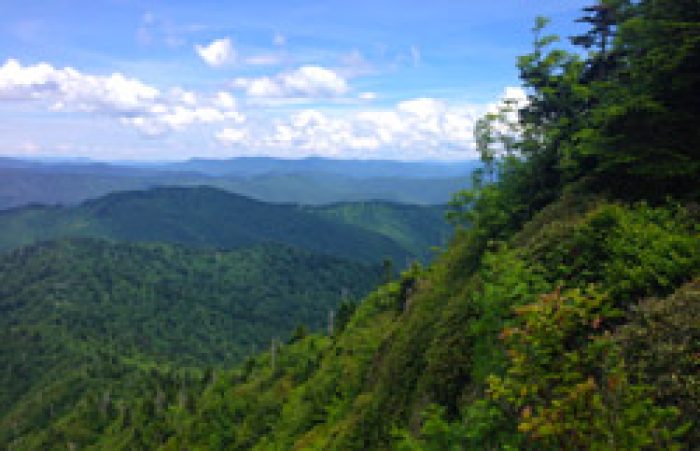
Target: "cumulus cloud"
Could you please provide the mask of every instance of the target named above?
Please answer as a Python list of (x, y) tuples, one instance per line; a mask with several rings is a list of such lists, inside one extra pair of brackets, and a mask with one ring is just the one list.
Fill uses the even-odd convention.
[(188, 126), (199, 123), (202, 124), (210, 124), (230, 120), (236, 123), (241, 123), (245, 121), (245, 116), (239, 112), (233, 111), (223, 111), (213, 107), (197, 107), (191, 108), (179, 105), (167, 107), (163, 105), (158, 105), (146, 114), (130, 117), (125, 117), (121, 118), (122, 123), (133, 126), (145, 135), (152, 136), (157, 136), (173, 130), (181, 130)]
[(40, 102), (53, 112), (86, 112), (118, 118), (122, 123), (130, 125), (147, 135), (156, 135), (197, 123), (210, 123), (226, 121), (243, 122), (246, 118), (237, 110), (235, 99), (228, 92), (220, 92), (213, 96), (204, 96), (179, 88), (174, 88), (165, 93), (139, 80), (116, 73), (106, 76), (85, 74), (71, 67), (59, 69), (46, 63), (24, 66), (16, 60), (10, 59), (0, 66), (0, 100)]
[(341, 96), (348, 91), (347, 81), (333, 70), (318, 66), (309, 65), (301, 67), (291, 71), (284, 72), (272, 77), (266, 76), (254, 78), (238, 78), (233, 81), (233, 87), (244, 90), (249, 97), (264, 98), (325, 98)]
[(386, 109), (350, 111), (324, 111), (317, 109), (306, 109), (290, 113), (287, 117), (271, 120), (249, 121), (245, 127), (227, 128), (215, 135), (221, 144), (261, 154), (271, 154), (293, 156), (305, 155), (340, 156), (344, 157), (422, 159), (429, 158), (476, 158), (473, 137), (474, 124), (479, 117), (503, 104), (507, 100), (513, 103), (513, 112), (526, 101), (525, 92), (520, 88), (506, 88), (500, 98), (491, 104), (481, 105), (454, 105), (440, 99), (424, 97), (403, 100)]
[(208, 65), (212, 67), (220, 67), (235, 62), (236, 56), (236, 52), (229, 38), (224, 38), (222, 39), (214, 40), (208, 45), (195, 45), (195, 49), (200, 58)]
[(284, 119), (276, 119), (274, 123), (256, 127), (254, 123), (247, 124), (251, 127), (245, 135), (239, 129), (227, 140), (223, 130), (218, 137), (222, 144), (248, 149), (260, 149), (279, 153), (291, 149), (302, 154), (358, 156), (371, 158), (389, 155), (401, 158), (426, 158), (430, 156), (448, 156), (466, 158), (473, 157), (473, 125), (479, 114), (475, 107), (453, 107), (438, 99), (418, 98), (399, 102), (390, 109), (339, 113), (332, 113), (311, 109), (294, 112)]
[(221, 91), (216, 94), (215, 101), (216, 106), (223, 109), (227, 110), (236, 111), (236, 101), (234, 97), (229, 93), (224, 91)]
[(212, 142), (247, 152), (292, 156), (311, 155), (375, 158), (474, 158), (473, 128), (476, 120), (487, 111), (496, 111), (506, 98), (512, 101), (511, 113), (515, 119), (516, 110), (528, 101), (522, 88), (506, 88), (498, 101), (484, 105), (453, 104), (442, 99), (421, 97), (403, 100), (382, 108), (372, 108), (376, 94), (372, 92), (363, 92), (349, 97), (347, 82), (332, 70), (317, 66), (306, 66), (270, 77), (238, 79), (237, 86), (252, 98), (288, 100), (313, 99), (315, 103), (349, 101), (344, 107), (332, 109), (283, 109), (273, 113), (267, 108), (248, 107), (246, 116), (242, 113), (233, 94), (227, 91), (203, 92), (178, 88), (162, 89), (119, 73), (104, 75), (87, 74), (70, 67), (58, 68), (46, 63), (23, 65), (17, 60), (10, 59), (0, 66), (0, 102), (24, 102), (40, 109), (61, 112), (80, 112), (113, 118), (147, 136), (156, 136), (197, 125), (212, 135)]
[(431, 98), (416, 98), (399, 102), (396, 107), (398, 111), (408, 114), (416, 116), (420, 118), (426, 118), (439, 116), (445, 109), (445, 105), (443, 101)]
[(51, 109), (58, 110), (96, 111), (113, 112), (117, 114), (135, 114), (143, 111), (160, 96), (159, 90), (140, 81), (117, 73), (106, 76), (87, 75), (69, 67), (57, 69), (45, 62), (30, 66), (22, 66), (17, 60), (9, 59), (0, 68), (0, 99), (23, 100), (34, 100), (45, 99), (54, 101)]

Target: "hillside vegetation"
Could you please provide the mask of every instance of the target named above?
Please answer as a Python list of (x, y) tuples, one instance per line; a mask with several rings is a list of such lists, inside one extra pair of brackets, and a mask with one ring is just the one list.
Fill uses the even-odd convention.
[(33, 397), (47, 395), (55, 413), (70, 406), (71, 399), (93, 385), (109, 391), (111, 384), (98, 381), (103, 364), (114, 373), (140, 371), (150, 368), (184, 368), (228, 367), (242, 362), (246, 356), (268, 346), (272, 339), (286, 340), (297, 325), (304, 324), (315, 330), (326, 325), (329, 309), (336, 309), (343, 299), (347, 302), (366, 294), (379, 279), (380, 269), (277, 245), (268, 245), (226, 252), (192, 250), (163, 244), (153, 245), (117, 244), (90, 239), (80, 239), (45, 243), (21, 249), (0, 257), (0, 382), (0, 421), (7, 426), (8, 418), (21, 419), (19, 427), (39, 426), (46, 412), (34, 410)]
[(474, 174), (474, 189), (456, 194), (448, 216), (458, 231), (435, 263), (423, 268), (416, 264), (370, 294), (355, 308), (348, 304), (340, 309), (333, 333), (308, 334), (301, 327), (286, 344), (272, 347), (234, 369), (201, 374), (183, 369), (124, 375), (108, 393), (88, 391), (69, 409), (56, 413), (39, 393), (21, 405), (41, 406), (47, 421), (30, 429), (15, 428), (4, 440), (16, 449), (295, 449), (299, 450), (692, 449), (700, 442), (700, 213), (700, 165), (697, 121), (700, 81), (700, 6), (696, 1), (646, 0), (609, 0), (586, 9), (583, 19), (590, 31), (572, 39), (584, 55), (551, 48), (558, 38), (544, 34), (546, 19), (537, 19), (533, 52), (521, 58), (518, 65), (529, 99), (523, 106), (508, 102), (476, 124), (476, 142), (486, 167)]
[(345, 209), (364, 209), (374, 213), (360, 217), (329, 214), (340, 207), (309, 208), (288, 204), (270, 204), (207, 187), (179, 188), (173, 187), (111, 194), (73, 207), (28, 207), (0, 212), (0, 249), (7, 249), (43, 240), (70, 237), (94, 237), (135, 242), (166, 242), (183, 244), (196, 247), (228, 249), (267, 242), (275, 242), (346, 258), (375, 263), (389, 257), (402, 266), (407, 259), (428, 258), (430, 245), (438, 245), (448, 229), (441, 216), (442, 207), (425, 207), (386, 203), (346, 204)]
[(376, 201), (372, 202), (348, 202), (316, 207), (309, 207), (308, 211), (331, 220), (353, 225), (388, 237), (399, 244), (413, 255), (419, 256), (421, 261), (429, 261), (434, 254), (433, 247), (446, 245), (452, 233), (452, 228), (445, 220), (446, 207), (442, 206), (419, 206)]

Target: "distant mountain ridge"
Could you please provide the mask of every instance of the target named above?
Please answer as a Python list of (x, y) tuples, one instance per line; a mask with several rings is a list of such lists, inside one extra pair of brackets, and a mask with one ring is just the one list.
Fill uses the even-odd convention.
[(445, 204), (455, 191), (468, 187), (470, 178), (466, 175), (477, 165), (473, 162), (455, 163), (408, 162), (312, 159), (286, 160), (267, 158), (245, 158), (225, 160), (196, 160), (174, 163), (131, 163), (115, 164), (86, 161), (36, 161), (0, 157), (0, 210), (34, 203), (69, 205), (100, 197), (116, 191), (147, 189), (162, 186), (191, 186), (206, 185), (265, 201), (298, 203), (315, 205), (349, 201), (385, 200), (416, 204)]
[[(265, 157), (241, 157), (228, 159), (213, 159), (195, 158), (181, 162), (149, 165), (149, 167), (160, 170), (194, 172), (217, 176), (233, 175), (242, 176), (254, 176), (273, 173), (281, 174), (308, 173), (323, 173), (338, 174), (360, 178), (381, 177), (400, 177), (423, 178), (457, 177), (469, 175), (480, 163), (476, 161), (444, 162), (380, 160), (349, 160), (312, 157), (297, 159), (285, 159)], [(134, 167), (143, 167), (137, 163)]]

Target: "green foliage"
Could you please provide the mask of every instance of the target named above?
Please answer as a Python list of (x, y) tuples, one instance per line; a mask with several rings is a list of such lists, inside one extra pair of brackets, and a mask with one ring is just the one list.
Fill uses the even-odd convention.
[[(21, 399), (21, 407), (4, 417), (7, 425), (26, 414), (40, 427), (21, 427), (14, 436), (15, 443), (73, 443), (101, 448), (197, 449), (504, 449), (580, 447), (588, 439), (593, 448), (669, 447), (687, 442), (697, 434), (694, 343), (696, 315), (678, 313), (667, 328), (660, 321), (674, 309), (688, 313), (695, 298), (691, 288), (645, 320), (629, 309), (646, 293), (665, 293), (699, 273), (700, 266), (694, 256), (699, 240), (693, 214), (675, 203), (661, 208), (641, 204), (629, 206), (572, 193), (536, 216), (507, 242), (479, 241), (484, 230), (462, 229), (446, 252), (429, 268), (414, 267), (378, 289), (356, 307), (347, 302), (339, 307), (334, 338), (298, 333), (287, 345), (260, 343), (261, 354), (233, 370), (198, 371), (199, 376), (186, 384), (187, 408), (180, 408), (179, 392), (165, 390), (167, 377), (154, 382), (144, 358), (123, 359), (123, 351), (100, 357), (101, 366), (90, 374), (112, 374), (125, 385), (109, 383), (115, 406), (113, 416), (95, 417), (106, 383), (99, 382), (69, 400), (57, 402), (52, 417), (46, 403)], [(619, 278), (613, 275), (623, 267), (630, 272)], [(639, 244), (640, 237), (649, 237), (649, 246)], [(673, 259), (668, 268), (656, 262)], [(319, 327), (328, 309), (322, 308)], [(576, 258), (565, 258), (577, 249)], [(667, 282), (657, 283), (665, 273)]]
[[(134, 242), (168, 242), (203, 248), (228, 249), (264, 243), (274, 242), (354, 260), (377, 263), (388, 256), (401, 263), (410, 257), (426, 257), (429, 246), (440, 243), (439, 235), (444, 229), (438, 208), (386, 205), (381, 211), (386, 213), (386, 222), (395, 224), (388, 229), (397, 228), (406, 232), (402, 237), (404, 245), (394, 241), (391, 230), (385, 234), (371, 229), (380, 229), (384, 216), (372, 218), (368, 226), (360, 226), (314, 209), (290, 204), (268, 204), (208, 187), (187, 188), (156, 188), (146, 191), (116, 193), (72, 207), (29, 207), (0, 213), (0, 249), (7, 249), (44, 240), (69, 237), (93, 237)], [(419, 231), (436, 230), (427, 238), (416, 239)], [(401, 223), (400, 215), (394, 213), (394, 208), (412, 218)]]
[(695, 118), (699, 105), (695, 93), (700, 83), (698, 67), (700, 39), (697, 31), (700, 23), (700, 9), (694, 0), (684, 2), (649, 0), (634, 2), (623, 0), (608, 0), (587, 8), (580, 21), (590, 25), (591, 29), (571, 41), (588, 51), (585, 57), (549, 47), (558, 39), (552, 36), (541, 36), (545, 23), (541, 22), (535, 27), (534, 52), (519, 59), (521, 77), (529, 92), (529, 104), (520, 111), (522, 141), (519, 146), (548, 186), (554, 190), (571, 180), (589, 176), (597, 189), (628, 198), (662, 199), (668, 194), (691, 198), (698, 195), (696, 179), (700, 169), (697, 150), (698, 134)]
[[(367, 202), (340, 203), (317, 207), (307, 207), (308, 211), (330, 220), (358, 227), (368, 231), (380, 234), (389, 238), (400, 245), (413, 256), (423, 261), (429, 261), (434, 254), (431, 247), (446, 245), (453, 229), (444, 221), (445, 207), (442, 205), (426, 206), (410, 205), (376, 201)], [(398, 268), (404, 267), (403, 261), (396, 261)]]
[(335, 316), (335, 329), (337, 333), (341, 333), (346, 327), (352, 317), (354, 313), (358, 306), (353, 301), (343, 300), (338, 308), (338, 310)]
[(642, 301), (629, 312), (629, 321), (617, 331), (612, 339), (621, 347), (631, 378), (654, 388), (651, 394), (659, 404), (678, 408), (682, 418), (692, 425), (688, 438), (689, 443), (698, 443), (700, 439), (700, 280), (696, 279), (682, 286), (671, 295), (663, 299), (651, 298)]
[(675, 287), (689, 279), (694, 269), (700, 267), (700, 242), (694, 220), (690, 218), (686, 210), (675, 205), (653, 208), (644, 202), (629, 208), (616, 204), (602, 205), (579, 217), (577, 221), (564, 223), (559, 227), (544, 227), (532, 238), (527, 253), (530, 262), (543, 266), (543, 270), (553, 282), (578, 281), (581, 288), (587, 283), (603, 283), (607, 292), (617, 301), (622, 302), (646, 295), (667, 293)]
[(425, 409), (422, 415), (422, 425), (419, 439), (413, 438), (412, 435), (405, 432), (398, 432), (401, 441), (397, 444), (396, 449), (407, 451), (457, 451), (465, 449), (466, 444), (465, 441), (466, 432), (464, 426), (459, 423), (450, 423), (444, 420), (444, 409), (437, 405), (431, 405)]
[(623, 362), (609, 335), (599, 333), (603, 322), (620, 314), (604, 296), (591, 289), (583, 292), (575, 289), (543, 295), (538, 302), (516, 308), (518, 319), (512, 326), (503, 330), (502, 335), (508, 349), (509, 365), (504, 376), (489, 376), (489, 394), (494, 400), (503, 402), (514, 414), (519, 416), (518, 430), (545, 448), (634, 449), (649, 447), (669, 449), (673, 438), (672, 422), (676, 409), (656, 407), (650, 398), (650, 388), (629, 383)]
[[(245, 356), (267, 345), (272, 337), (288, 335), (296, 324), (307, 324), (315, 330), (323, 326), (327, 311), (340, 303), (342, 286), (351, 298), (365, 294), (379, 278), (379, 269), (276, 245), (269, 245), (227, 252), (193, 250), (167, 245), (113, 244), (97, 240), (84, 239), (47, 243), (14, 251), (0, 258), (0, 359), (2, 363), (0, 401), (0, 418), (6, 414), (18, 421), (18, 429), (43, 425), (50, 405), (54, 415), (83, 399), (80, 390), (111, 390), (115, 379), (137, 377), (142, 367), (178, 365), (202, 368), (206, 365), (225, 367), (241, 362)], [(43, 394), (37, 401), (36, 395), (50, 390), (54, 395)]]

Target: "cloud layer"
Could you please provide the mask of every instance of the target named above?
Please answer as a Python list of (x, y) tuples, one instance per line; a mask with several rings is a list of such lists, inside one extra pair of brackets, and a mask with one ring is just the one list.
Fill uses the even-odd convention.
[(473, 125), (479, 115), (485, 111), (483, 107), (473, 106), (450, 106), (443, 101), (429, 98), (418, 98), (399, 102), (390, 109), (358, 111), (347, 113), (329, 113), (314, 109), (305, 109), (265, 124), (250, 122), (244, 127), (227, 127), (218, 132), (216, 137), (222, 144), (240, 149), (264, 151), (274, 150), (276, 154), (287, 155), (296, 152), (328, 156), (349, 156), (369, 158), (385, 155), (388, 150), (405, 159), (458, 157), (467, 158), (473, 157)]
[[(477, 118), (486, 111), (493, 110), (501, 100), (485, 105), (453, 104), (440, 99), (424, 97), (403, 100), (381, 108), (373, 106), (377, 95), (369, 91), (354, 95), (347, 80), (333, 70), (318, 66), (304, 66), (269, 76), (236, 79), (233, 83), (247, 100), (300, 98), (315, 99), (313, 107), (277, 109), (273, 107), (247, 102), (241, 107), (232, 94), (226, 91), (198, 92), (178, 88), (159, 89), (140, 80), (117, 73), (102, 75), (85, 74), (71, 67), (56, 68), (46, 63), (25, 66), (12, 58), (0, 66), (0, 102), (24, 102), (42, 109), (57, 112), (77, 112), (111, 117), (149, 137), (161, 136), (169, 132), (182, 132), (192, 127), (199, 127), (201, 136), (208, 136), (208, 145), (226, 149), (236, 154), (272, 154), (282, 156), (312, 155), (375, 158), (474, 158), (473, 126)], [(519, 104), (526, 100), (521, 88), (507, 88), (502, 97), (515, 99)], [(339, 99), (354, 99), (355, 103), (329, 109), (323, 103)]]

